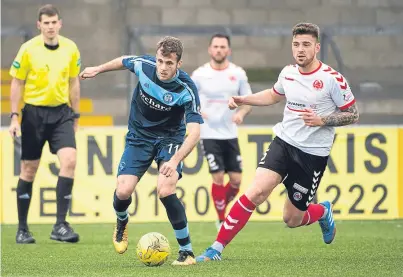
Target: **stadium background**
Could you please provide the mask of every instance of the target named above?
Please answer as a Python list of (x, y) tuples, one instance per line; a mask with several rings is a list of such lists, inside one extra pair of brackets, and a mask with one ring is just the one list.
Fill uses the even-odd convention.
[[(348, 79), (356, 96), (361, 114), (360, 123), (352, 128), (339, 128), (331, 162), (318, 192), (318, 199), (333, 199), (340, 219), (388, 219), (403, 218), (403, 129), (399, 127), (403, 120), (403, 51), (403, 0), (303, 0), (271, 0), (56, 0), (3, 0), (1, 16), (2, 29), (1, 54), (1, 187), (1, 223), (14, 224), (17, 219), (15, 191), (19, 170), (19, 147), (13, 143), (6, 130), (8, 125), (10, 79), (8, 69), (22, 42), (29, 37), (37, 34), (35, 29), (36, 13), (39, 6), (46, 3), (54, 3), (61, 11), (63, 22), (62, 34), (74, 40), (81, 51), (83, 67), (98, 64), (127, 53), (130, 45), (135, 45), (135, 54), (154, 53), (155, 44), (162, 34), (174, 34), (183, 40), (185, 48), (183, 69), (190, 73), (199, 65), (208, 61), (207, 48), (209, 37), (214, 30), (232, 33), (233, 61), (246, 69), (254, 91), (271, 86), (284, 65), (292, 62), (289, 31), (296, 22), (307, 21), (317, 23), (337, 46), (334, 52), (330, 47), (323, 55), (329, 65), (340, 68)], [(107, 73), (100, 78), (82, 83), (82, 92), (80, 129), (77, 134), (78, 148), (78, 163), (70, 217), (72, 223), (114, 222), (114, 215), (111, 206), (117, 163), (123, 148), (127, 117), (128, 98), (132, 84), (127, 73)], [(178, 194), (182, 199), (191, 221), (215, 221), (215, 213), (209, 197), (210, 183), (207, 167), (199, 149), (186, 159), (185, 177), (179, 182)], [(241, 149), (244, 161), (244, 175), (242, 191), (250, 184), (258, 158), (272, 138), (271, 125), (281, 119), (282, 105), (269, 108), (255, 108), (240, 131)], [(53, 223), (56, 207), (54, 190), (58, 168), (56, 157), (50, 155), (45, 147), (43, 159), (35, 183), (29, 219), (29, 223)], [(165, 221), (166, 217), (155, 193), (155, 169), (151, 169), (141, 182), (130, 210), (136, 221)], [(279, 187), (268, 202), (264, 203), (252, 217), (256, 220), (280, 220), (284, 197), (283, 188)], [(132, 34), (140, 34), (137, 42)], [(341, 59), (336, 59), (339, 50)]]

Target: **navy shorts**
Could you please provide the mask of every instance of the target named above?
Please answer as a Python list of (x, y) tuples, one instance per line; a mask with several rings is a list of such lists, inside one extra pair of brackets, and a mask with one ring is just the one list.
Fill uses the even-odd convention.
[[(140, 180), (150, 166), (153, 160), (157, 163), (159, 169), (161, 161), (169, 161), (183, 143), (183, 138), (178, 136), (179, 137), (147, 138), (128, 133), (126, 140), (125, 148), (118, 166), (118, 175), (136, 175)], [(179, 175), (179, 180), (182, 176), (183, 162), (180, 162), (177, 168), (177, 171)]]

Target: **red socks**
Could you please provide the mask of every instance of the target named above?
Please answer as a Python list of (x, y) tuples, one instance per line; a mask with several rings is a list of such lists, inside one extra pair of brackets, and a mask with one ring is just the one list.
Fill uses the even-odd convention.
[(226, 202), (227, 204), (232, 201), (239, 192), (239, 188), (234, 188), (229, 181), (225, 187), (226, 191)]
[(225, 212), (227, 204), (225, 198), (226, 200), (226, 188), (222, 185), (218, 185), (214, 183), (212, 185), (212, 197), (214, 205), (218, 215), (218, 217), (220, 221), (224, 221), (225, 219)]
[(300, 226), (309, 225), (317, 221), (324, 215), (325, 211), (325, 207), (319, 204), (310, 204), (308, 207), (307, 211), (305, 213), (302, 221)]
[(220, 243), (224, 246), (226, 246), (246, 224), (253, 212), (256, 207), (245, 195), (242, 195), (234, 204), (231, 209), (222, 226), (217, 236), (216, 241)]
[(234, 199), (234, 198), (239, 192), (239, 188), (235, 188), (228, 182), (225, 186), (216, 184), (214, 182), (212, 185), (212, 198), (220, 221), (224, 221), (225, 219), (225, 213), (227, 204)]

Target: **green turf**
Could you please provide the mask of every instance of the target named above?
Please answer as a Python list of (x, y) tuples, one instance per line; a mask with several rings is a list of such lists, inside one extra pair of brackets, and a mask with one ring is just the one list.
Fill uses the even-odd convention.
[[(403, 276), (403, 221), (338, 221), (336, 241), (331, 245), (324, 245), (318, 224), (297, 229), (288, 229), (281, 223), (251, 222), (227, 248), (224, 253), (223, 261), (206, 263), (188, 267), (177, 268), (170, 265), (176, 255), (171, 256), (169, 262), (158, 268), (150, 268), (143, 265), (137, 260), (135, 250), (136, 242), (143, 233), (157, 231), (167, 236), (174, 251), (178, 250), (170, 225), (162, 223), (158, 224), (130, 224), (129, 229), (129, 249), (123, 256), (115, 253), (112, 244), (112, 225), (107, 224), (79, 225), (72, 226), (81, 236), (81, 241), (77, 244), (63, 244), (49, 240), (51, 225), (32, 225), (31, 229), (37, 241), (37, 245), (15, 245), (15, 226), (2, 226), (2, 276), (161, 276), (168, 277), (193, 276), (320, 276), (324, 277), (333, 276)], [(190, 223), (194, 251), (198, 254), (214, 240), (216, 233), (214, 223)]]

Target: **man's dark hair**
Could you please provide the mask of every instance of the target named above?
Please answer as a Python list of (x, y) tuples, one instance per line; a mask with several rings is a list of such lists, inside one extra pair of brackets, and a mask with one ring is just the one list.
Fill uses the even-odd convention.
[(181, 41), (178, 38), (170, 36), (166, 36), (160, 40), (157, 44), (157, 51), (161, 49), (161, 53), (164, 57), (168, 56), (172, 53), (175, 53), (177, 56), (177, 61), (180, 61), (182, 56), (183, 50), (183, 45)]
[(320, 39), (320, 31), (319, 27), (315, 24), (311, 23), (307, 23), (303, 22), (304, 23), (299, 23), (297, 24), (293, 27), (292, 32), (293, 37), (297, 35), (309, 34), (316, 38), (318, 42)]
[(60, 17), (60, 13), (58, 9), (54, 6), (50, 4), (48, 4), (41, 7), (38, 12), (38, 20), (41, 21), (42, 17), (42, 15), (46, 15), (50, 17), (53, 16), (58, 15), (59, 19)]
[(230, 47), (231, 47), (230, 37), (228, 35), (220, 33), (217, 33), (215, 34), (211, 37), (209, 45), (211, 45), (212, 42), (214, 38), (225, 38), (227, 40), (229, 48)]

